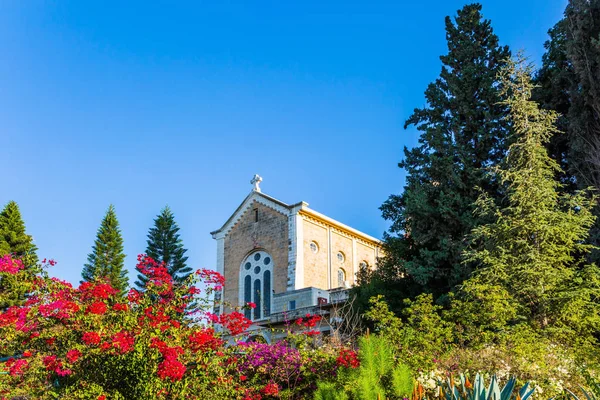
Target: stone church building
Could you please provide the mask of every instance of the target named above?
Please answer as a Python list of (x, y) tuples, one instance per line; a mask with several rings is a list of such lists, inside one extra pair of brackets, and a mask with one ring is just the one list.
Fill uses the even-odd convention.
[(251, 183), (255, 186), (221, 228), (210, 233), (217, 243), (217, 271), (225, 276), (226, 284), (221, 297), (222, 304), (240, 306), (253, 301), (257, 306), (254, 310), (246, 310), (246, 316), (255, 322), (255, 329), (273, 326), (287, 318), (314, 312), (318, 309), (326, 309), (328, 305), (343, 297), (345, 290), (354, 284), (357, 271), (361, 268), (374, 267), (381, 250), (381, 241), (333, 219), (310, 208), (306, 202), (287, 204), (262, 192), (260, 187), (261, 177), (256, 174)]

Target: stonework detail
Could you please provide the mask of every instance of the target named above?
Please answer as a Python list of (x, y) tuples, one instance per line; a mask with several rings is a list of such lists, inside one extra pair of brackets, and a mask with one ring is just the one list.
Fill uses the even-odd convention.
[[(295, 309), (313, 306), (329, 301), (329, 291), (353, 285), (360, 263), (364, 262), (375, 267), (381, 244), (379, 240), (332, 219), (309, 208), (305, 201), (289, 205), (265, 194), (260, 191), (261, 176), (256, 175), (252, 181), (254, 188), (220, 229), (211, 233), (217, 244), (217, 271), (225, 275), (226, 283), (222, 297), (225, 304), (242, 305), (245, 297), (250, 297), (243, 290), (245, 275), (241, 270), (243, 261), (250, 255), (259, 252), (272, 258), (272, 292), (268, 297), (273, 299), (270, 319), (277, 318), (276, 314), (287, 310), (291, 307)], [(338, 258), (338, 252), (344, 256)]]

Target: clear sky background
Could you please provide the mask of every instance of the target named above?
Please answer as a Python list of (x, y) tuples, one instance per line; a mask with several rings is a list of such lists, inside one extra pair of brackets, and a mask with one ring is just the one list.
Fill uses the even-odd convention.
[[(4, 0), (0, 2), (0, 206), (13, 199), (19, 203), (29, 233), (33, 235), (41, 256), (58, 260), (53, 275), (77, 283), (100, 222), (110, 202), (115, 205), (124, 239), (131, 284), (136, 255), (145, 249), (147, 232), (154, 218), (167, 203), (174, 212), (193, 268), (215, 268), (216, 245), (208, 233), (220, 227), (251, 190), (250, 179), (255, 172), (263, 175), (262, 191), (287, 203), (307, 201), (313, 209), (379, 238), (388, 226), (377, 209), (389, 195), (403, 189), (404, 173), (397, 167), (404, 146), (415, 146), (418, 132), (401, 127), (414, 108), (424, 106), (423, 90), (440, 72), (439, 56), (446, 52), (444, 17), (453, 14), (466, 3), (452, 0), (410, 1), (206, 1), (54, 1)], [(483, 11), (502, 41), (514, 50), (523, 49), (539, 65), (548, 29), (560, 18), (567, 0), (483, 0)]]

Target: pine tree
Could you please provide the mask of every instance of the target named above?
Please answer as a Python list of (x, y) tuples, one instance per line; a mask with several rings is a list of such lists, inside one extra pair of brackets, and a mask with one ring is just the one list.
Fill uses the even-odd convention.
[(446, 293), (469, 276), (471, 267), (460, 262), (465, 245), (465, 236), (481, 221), (473, 216), (473, 205), (478, 196), (478, 188), (492, 193), (495, 189), (486, 168), (501, 159), (504, 154), (508, 132), (507, 123), (501, 119), (507, 108), (500, 103), (497, 74), (510, 54), (507, 47), (499, 45), (498, 37), (493, 33), (490, 21), (483, 19), (480, 4), (470, 4), (459, 10), (454, 22), (450, 17), (446, 17), (446, 36), (448, 44), (448, 54), (440, 57), (443, 65), (440, 77), (428, 86), (425, 94), (428, 105), (422, 109), (416, 109), (404, 126), (415, 125), (421, 133), (418, 148), (404, 150), (405, 158), (398, 166), (407, 170), (407, 182), (402, 194), (390, 196), (381, 208), (384, 218), (393, 222), (385, 238), (388, 257), (382, 264), (381, 273), (386, 274), (385, 269), (396, 270), (396, 283), (404, 285), (412, 281), (415, 292), (431, 291), (438, 296)]
[(96, 239), (92, 248), (92, 252), (88, 256), (88, 262), (84, 266), (82, 273), (83, 281), (91, 281), (102, 278), (107, 278), (111, 285), (124, 293), (128, 286), (127, 272), (124, 267), (125, 254), (123, 252), (123, 241), (114, 207), (110, 205), (104, 217), (98, 230)]
[[(175, 221), (173, 213), (167, 205), (154, 220), (154, 226), (149, 230), (147, 243), (146, 254), (158, 262), (164, 262), (169, 272), (173, 277), (175, 283), (182, 284), (191, 274), (192, 268), (186, 266), (186, 262), (188, 258), (185, 254), (188, 250), (183, 247), (183, 243), (178, 232), (180, 229)], [(136, 284), (140, 289), (144, 289), (148, 280), (146, 276), (140, 273)]]
[[(25, 225), (18, 206), (16, 202), (10, 201), (5, 207), (0, 214), (0, 256), (10, 254), (15, 258), (21, 259), (26, 267), (26, 270), (30, 276), (38, 273), (38, 258), (36, 253), (37, 248), (33, 242), (33, 238), (26, 233)], [(14, 276), (8, 275), (0, 279), (0, 311), (10, 306), (23, 304), (25, 300), (25, 295), (28, 291), (29, 285)]]
[(507, 97), (505, 104), (510, 108), (509, 119), (515, 132), (515, 143), (511, 145), (504, 163), (493, 170), (506, 194), (506, 202), (500, 209), (488, 195), (483, 195), (477, 200), (478, 212), (493, 218), (493, 222), (474, 228), (472, 238), (473, 248), (466, 252), (466, 259), (482, 265), (470, 283), (483, 284), (500, 287), (519, 303), (525, 319), (538, 328), (566, 328), (587, 335), (600, 330), (600, 305), (596, 297), (600, 289), (600, 268), (585, 263), (585, 256), (592, 247), (584, 242), (594, 221), (592, 210), (595, 200), (586, 190), (566, 194), (556, 176), (560, 166), (548, 154), (545, 147), (556, 130), (557, 115), (554, 111), (541, 109), (531, 98), (533, 86), (530, 77), (531, 70), (521, 58), (518, 63), (509, 63), (502, 78)]
[(15, 257), (22, 259), (26, 265), (33, 266), (38, 263), (38, 258), (36, 253), (37, 248), (33, 242), (33, 238), (26, 233), (25, 225), (18, 206), (16, 202), (10, 201), (0, 214), (0, 255), (11, 254)]

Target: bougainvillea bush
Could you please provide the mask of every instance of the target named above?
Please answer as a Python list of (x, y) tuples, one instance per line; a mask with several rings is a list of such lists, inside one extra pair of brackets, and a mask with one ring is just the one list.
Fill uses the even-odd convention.
[[(307, 346), (293, 347), (286, 343), (271, 345), (246, 344), (232, 345), (225, 342), (220, 335), (241, 336), (252, 323), (238, 310), (218, 315), (212, 314), (211, 291), (223, 289), (224, 279), (220, 274), (207, 270), (198, 270), (185, 285), (175, 285), (165, 267), (143, 255), (138, 257), (138, 268), (150, 278), (144, 293), (133, 289), (123, 298), (106, 281), (86, 282), (77, 287), (55, 278), (50, 278), (46, 272), (33, 277), (25, 275), (21, 263), (8, 257), (1, 259), (0, 278), (9, 274), (32, 288), (24, 305), (11, 307), (0, 312), (0, 356), (10, 357), (0, 368), (5, 374), (0, 375), (0, 399), (10, 399), (17, 396), (33, 399), (244, 399), (300, 398), (309, 397), (318, 373), (332, 375), (338, 367), (334, 356)], [(200, 291), (201, 280), (207, 288)]]

